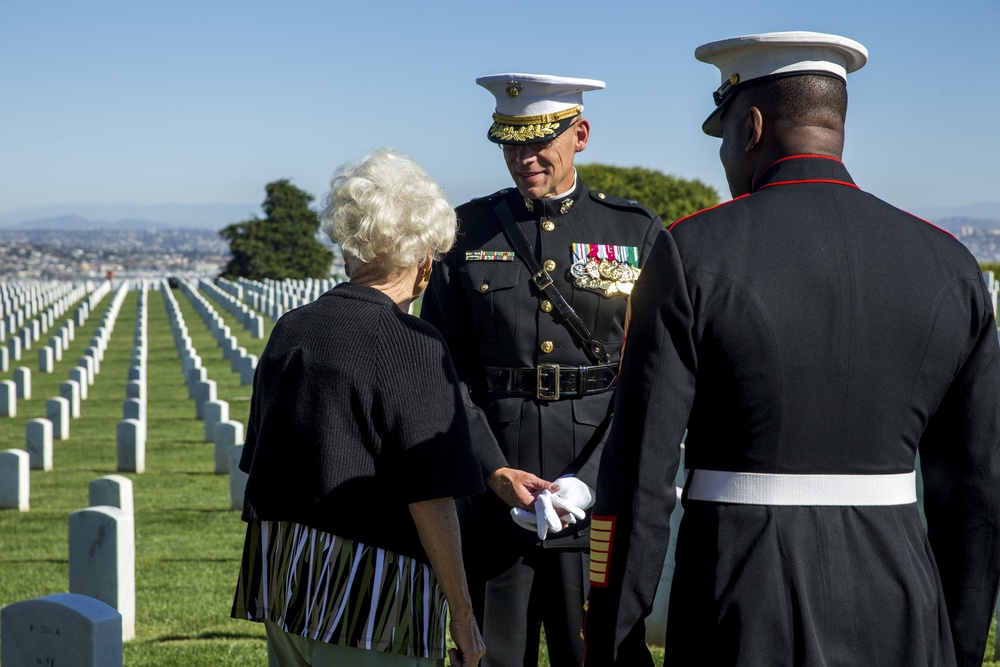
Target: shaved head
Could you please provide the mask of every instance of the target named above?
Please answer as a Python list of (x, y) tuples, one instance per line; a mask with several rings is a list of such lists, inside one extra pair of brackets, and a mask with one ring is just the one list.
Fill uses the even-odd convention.
[(819, 75), (796, 75), (749, 83), (747, 88), (739, 92), (732, 104), (738, 107), (740, 115), (752, 106), (760, 109), (766, 123), (770, 124), (775, 132), (780, 133), (796, 127), (811, 126), (843, 133), (847, 109), (847, 92), (846, 83), (838, 77)]

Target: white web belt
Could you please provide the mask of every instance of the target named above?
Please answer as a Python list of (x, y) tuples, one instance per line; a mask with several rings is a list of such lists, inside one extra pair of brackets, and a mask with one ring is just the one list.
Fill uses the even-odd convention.
[(859, 475), (839, 474), (777, 474), (721, 471), (696, 469), (688, 471), (687, 499), (721, 503), (799, 506), (881, 506), (916, 503), (915, 473)]

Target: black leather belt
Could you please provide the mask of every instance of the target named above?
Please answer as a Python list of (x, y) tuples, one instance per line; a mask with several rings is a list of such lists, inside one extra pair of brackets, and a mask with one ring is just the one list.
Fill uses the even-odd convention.
[(483, 375), (486, 393), (529, 396), (542, 400), (558, 400), (565, 397), (581, 396), (600, 393), (613, 389), (617, 385), (618, 364), (609, 364), (594, 366), (561, 366), (554, 364), (543, 364), (535, 368), (517, 368), (485, 367)]

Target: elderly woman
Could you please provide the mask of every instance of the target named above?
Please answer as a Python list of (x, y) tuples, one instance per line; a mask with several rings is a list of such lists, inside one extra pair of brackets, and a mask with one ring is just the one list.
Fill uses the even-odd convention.
[[(464, 575), (454, 498), (483, 490), (480, 469), (471, 456), (468, 429), (454, 369), (440, 333), (406, 311), (426, 288), (434, 260), (453, 246), (457, 218), (439, 186), (412, 160), (391, 150), (379, 150), (336, 171), (321, 217), (325, 231), (342, 249), (350, 282), (339, 284), (312, 303), (286, 313), (275, 326), (257, 367), (241, 467), (248, 475), (243, 516), (248, 526), (232, 617), (265, 623), (270, 665), (443, 665), (447, 656), (454, 665), (476, 665), (485, 650), (475, 621)], [(446, 613), (450, 610), (450, 635), (458, 648), (445, 652)]]

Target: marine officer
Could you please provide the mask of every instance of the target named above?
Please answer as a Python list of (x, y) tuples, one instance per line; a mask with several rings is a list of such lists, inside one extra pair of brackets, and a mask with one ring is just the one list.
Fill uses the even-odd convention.
[[(687, 471), (666, 635), (669, 665), (981, 665), (1000, 574), (1000, 355), (991, 301), (976, 260), (955, 237), (860, 190), (842, 162), (847, 74), (865, 65), (868, 51), (856, 41), (833, 35), (793, 32), (738, 37), (700, 46), (695, 57), (720, 68), (722, 80), (703, 131), (723, 139), (720, 154), (734, 200), (678, 221), (657, 242), (634, 290), (614, 422), (602, 459), (593, 514), (591, 559), (607, 562), (606, 572), (592, 571), (586, 665), (637, 664), (615, 652), (649, 612), (667, 541), (681, 437), (687, 428), (685, 460)], [(923, 478), (926, 533), (916, 503), (914, 463), (919, 450)]]
[[(422, 305), (421, 316), (438, 327), (447, 341), (466, 394), (473, 433), (473, 445), (489, 489), (460, 508), (470, 590), (489, 650), (483, 665), (537, 665), (540, 629), (543, 625), (552, 665), (581, 665), (583, 658), (582, 624), (588, 572), (589, 507), (602, 445), (610, 420), (628, 294), (662, 224), (658, 216), (640, 204), (588, 188), (578, 176), (573, 162), (590, 140), (591, 124), (583, 115), (583, 92), (605, 88), (602, 81), (546, 75), (498, 74), (477, 79), (497, 100), (487, 138), (499, 147), (515, 185), (458, 207), (460, 233), (456, 247), (437, 265)], [(561, 517), (552, 524), (534, 512), (548, 498)]]

